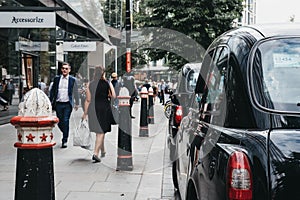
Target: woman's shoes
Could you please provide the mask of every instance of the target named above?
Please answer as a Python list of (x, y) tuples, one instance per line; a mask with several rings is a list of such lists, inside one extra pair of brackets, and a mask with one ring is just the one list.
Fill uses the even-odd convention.
[(94, 160), (94, 164), (95, 163), (101, 162), (101, 159), (97, 156), (95, 154), (92, 156), (92, 160)]
[[(93, 153), (92, 159), (94, 162), (95, 163), (101, 162), (101, 159), (97, 156), (94, 154)], [(101, 152), (101, 156), (102, 158), (105, 157), (106, 152)]]
[(6, 106), (1, 110), (3, 111), (7, 111), (8, 110), (8, 106)]
[(102, 158), (105, 157), (106, 153), (107, 152), (101, 152), (101, 156)]

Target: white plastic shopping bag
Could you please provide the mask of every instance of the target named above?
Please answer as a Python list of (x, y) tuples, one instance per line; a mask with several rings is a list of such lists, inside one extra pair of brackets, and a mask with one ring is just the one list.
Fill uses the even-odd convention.
[(80, 126), (76, 127), (73, 138), (73, 146), (81, 146), (83, 148), (87, 149), (91, 149), (91, 139), (92, 141), (91, 133), (89, 129), (87, 120), (81, 120), (79, 125)]

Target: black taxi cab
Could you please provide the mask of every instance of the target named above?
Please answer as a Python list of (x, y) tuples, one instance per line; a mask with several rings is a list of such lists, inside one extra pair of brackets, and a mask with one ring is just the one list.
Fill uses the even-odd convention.
[(300, 24), (293, 23), (285, 24), (269, 24), (239, 27), (224, 33), (215, 40), (208, 48), (203, 61), (189, 112), (181, 121), (180, 128), (175, 138), (176, 152), (176, 158), (173, 165), (173, 178), (175, 185), (183, 199), (235, 200), (270, 199), (299, 199), (300, 195), (299, 185), (300, 173)]
[(174, 138), (179, 128), (182, 118), (188, 113), (188, 109), (194, 92), (199, 74), (200, 73), (201, 63), (186, 63), (179, 72), (178, 77), (178, 81), (175, 90), (171, 91), (170, 98), (170, 111), (168, 125), (168, 146), (170, 149), (170, 158), (173, 162), (174, 158)]

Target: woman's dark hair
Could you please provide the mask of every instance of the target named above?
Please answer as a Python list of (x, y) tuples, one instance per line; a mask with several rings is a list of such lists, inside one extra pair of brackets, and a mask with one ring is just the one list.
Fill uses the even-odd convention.
[(92, 79), (96, 80), (105, 79), (104, 72), (105, 74), (105, 71), (103, 67), (101, 66), (97, 66), (96, 68), (95, 66), (94, 74), (94, 78)]

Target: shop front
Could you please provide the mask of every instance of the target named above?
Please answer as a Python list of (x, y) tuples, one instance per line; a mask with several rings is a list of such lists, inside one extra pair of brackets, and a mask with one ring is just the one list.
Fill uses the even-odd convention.
[[(60, 73), (59, 67), (62, 62), (69, 62), (72, 66), (72, 75), (76, 76), (80, 74), (84, 77), (88, 72), (89, 58), (89, 50), (76, 51), (58, 50), (61, 44), (78, 42), (87, 43), (106, 43), (110, 45), (109, 38), (105, 31), (97, 29), (88, 22), (66, 1), (54, 1), (34, 0), (30, 1), (20, 0), (7, 0), (0, 2), (0, 82), (0, 123), (7, 123), (11, 117), (17, 114), (18, 110), (18, 105), (26, 91), (34, 87), (41, 87), (41, 83), (44, 83), (43, 90), (48, 93), (47, 89), (55, 75)], [(106, 27), (103, 19), (101, 27)]]

